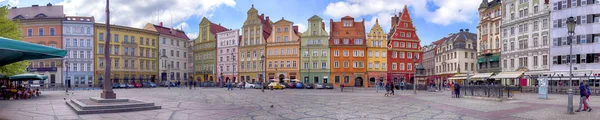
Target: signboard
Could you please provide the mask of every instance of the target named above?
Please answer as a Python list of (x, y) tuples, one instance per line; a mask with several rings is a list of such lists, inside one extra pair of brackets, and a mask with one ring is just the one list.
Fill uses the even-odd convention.
[(27, 68), (27, 71), (30, 72), (56, 72), (57, 70), (57, 68), (55, 67), (45, 67), (41, 68)]
[(548, 99), (548, 79), (547, 77), (541, 78), (542, 77), (538, 78), (538, 95), (540, 99)]

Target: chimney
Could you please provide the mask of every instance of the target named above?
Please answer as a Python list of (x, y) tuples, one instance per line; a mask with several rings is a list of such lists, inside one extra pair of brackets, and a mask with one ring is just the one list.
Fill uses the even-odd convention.
[(163, 26), (163, 22), (160, 22), (160, 26), (162, 27)]
[(469, 29), (465, 29), (466, 32), (469, 32)]
[(392, 26), (390, 27), (393, 29), (396, 25), (398, 21), (397, 16), (398, 15), (393, 15), (395, 16), (391, 18), (392, 25), (391, 23)]
[(32, 5), (32, 7), (38, 7), (40, 5)]
[(461, 32), (463, 32), (463, 29), (458, 30)]
[(47, 6), (52, 6), (52, 4), (50, 3), (48, 3)]

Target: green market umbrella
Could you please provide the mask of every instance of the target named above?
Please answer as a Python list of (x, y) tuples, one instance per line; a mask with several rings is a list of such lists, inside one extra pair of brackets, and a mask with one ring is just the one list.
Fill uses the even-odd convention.
[(67, 52), (61, 49), (25, 42), (20, 41), (2, 37), (0, 37), (0, 66), (2, 66), (16, 62), (27, 60), (45, 59), (52, 58), (61, 58), (65, 56)]
[(10, 75), (9, 80), (14, 81), (18, 81), (35, 80), (45, 80), (49, 77), (45, 75), (31, 74), (20, 74), (18, 75), (11, 76)]

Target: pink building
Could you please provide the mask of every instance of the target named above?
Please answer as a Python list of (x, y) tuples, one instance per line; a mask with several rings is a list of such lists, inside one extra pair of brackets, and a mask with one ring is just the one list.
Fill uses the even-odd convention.
[(230, 30), (217, 33), (217, 68), (217, 75), (225, 80), (224, 82), (226, 82), (230, 80), (234, 80), (231, 82), (239, 82), (237, 78), (238, 72), (238, 68), (235, 67), (238, 65), (238, 48), (239, 44), (238, 44), (241, 36), (239, 34), (239, 29), (234, 29), (236, 30)]

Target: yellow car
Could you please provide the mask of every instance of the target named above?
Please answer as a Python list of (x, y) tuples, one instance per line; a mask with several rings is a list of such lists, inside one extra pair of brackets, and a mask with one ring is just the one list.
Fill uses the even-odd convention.
[(273, 82), (269, 84), (268, 87), (268, 88), (273, 89), (283, 89), (284, 88), (282, 84), (281, 86), (280, 84), (276, 82)]

